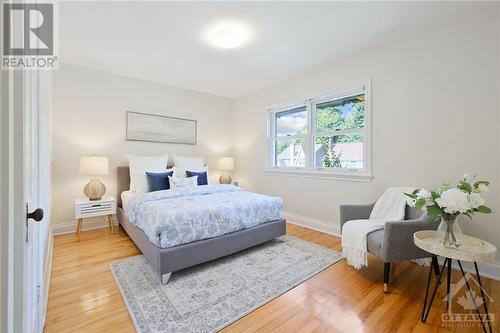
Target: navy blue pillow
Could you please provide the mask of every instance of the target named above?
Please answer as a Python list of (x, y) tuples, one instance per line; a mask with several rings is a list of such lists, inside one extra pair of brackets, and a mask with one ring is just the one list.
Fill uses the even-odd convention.
[(197, 181), (198, 185), (208, 185), (207, 171), (202, 172), (198, 172), (186, 171), (186, 175), (189, 179), (189, 177), (198, 176)]
[(157, 173), (146, 172), (149, 190), (150, 192), (170, 189), (170, 186), (168, 176), (172, 177), (173, 175), (173, 171), (169, 171), (171, 172)]

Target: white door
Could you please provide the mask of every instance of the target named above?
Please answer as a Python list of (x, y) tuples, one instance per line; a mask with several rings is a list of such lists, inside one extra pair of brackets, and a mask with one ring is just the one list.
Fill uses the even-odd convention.
[(26, 206), (26, 214), (37, 212), (30, 218), (26, 217), (25, 224), (24, 267), (23, 271), (24, 277), (23, 287), (24, 299), (23, 305), (24, 311), (25, 332), (41, 332), (42, 324), (41, 298), (43, 287), (43, 262), (45, 249), (43, 240), (47, 236), (42, 234), (45, 229), (41, 227), (41, 223), (48, 223), (40, 218), (43, 209), (41, 205), (43, 193), (41, 186), (41, 178), (40, 151), (42, 147), (40, 143), (40, 123), (42, 119), (40, 100), (39, 77), (39, 71), (26, 71), (24, 83), (24, 135), (25, 139), (24, 150), (24, 195)]

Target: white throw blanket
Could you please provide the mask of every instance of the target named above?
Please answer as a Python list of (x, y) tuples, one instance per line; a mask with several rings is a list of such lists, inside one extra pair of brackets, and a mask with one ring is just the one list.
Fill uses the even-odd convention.
[(342, 249), (343, 255), (348, 264), (359, 270), (363, 265), (367, 267), (367, 235), (371, 232), (384, 228), (385, 223), (389, 221), (399, 221), (404, 219), (406, 202), (407, 197), (403, 194), (413, 192), (416, 188), (400, 187), (393, 187), (386, 190), (375, 204), (369, 218), (364, 220), (354, 220), (346, 222), (342, 229)]

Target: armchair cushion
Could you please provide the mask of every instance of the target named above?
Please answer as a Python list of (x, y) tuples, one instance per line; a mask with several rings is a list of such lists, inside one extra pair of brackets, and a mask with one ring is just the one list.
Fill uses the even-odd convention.
[(382, 247), (384, 240), (384, 229), (380, 229), (372, 232), (367, 235), (367, 248), (368, 252), (378, 257), (380, 257)]

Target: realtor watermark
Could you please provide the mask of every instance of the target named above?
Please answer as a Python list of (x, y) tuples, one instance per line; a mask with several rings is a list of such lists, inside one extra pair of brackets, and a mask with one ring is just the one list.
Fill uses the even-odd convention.
[[(470, 273), (466, 273), (464, 277), (455, 284), (451, 284), (450, 289), (450, 294), (445, 296), (443, 299), (444, 302), (455, 299), (462, 311), (458, 312), (452, 311), (452, 303), (448, 305), (447, 313), (442, 314), (441, 318), (443, 327), (463, 327), (467, 328), (478, 327), (493, 327), (495, 322), (494, 314), (485, 313), (486, 305), (494, 302), (493, 298), (486, 292), (478, 282)], [(477, 292), (472, 289), (475, 285)]]
[(58, 46), (56, 18), (56, 3), (52, 2), (35, 3), (23, 2), (25, 3), (2, 2), (2, 49), (0, 65), (1, 69), (18, 70), (50, 70), (57, 69), (58, 65)]

